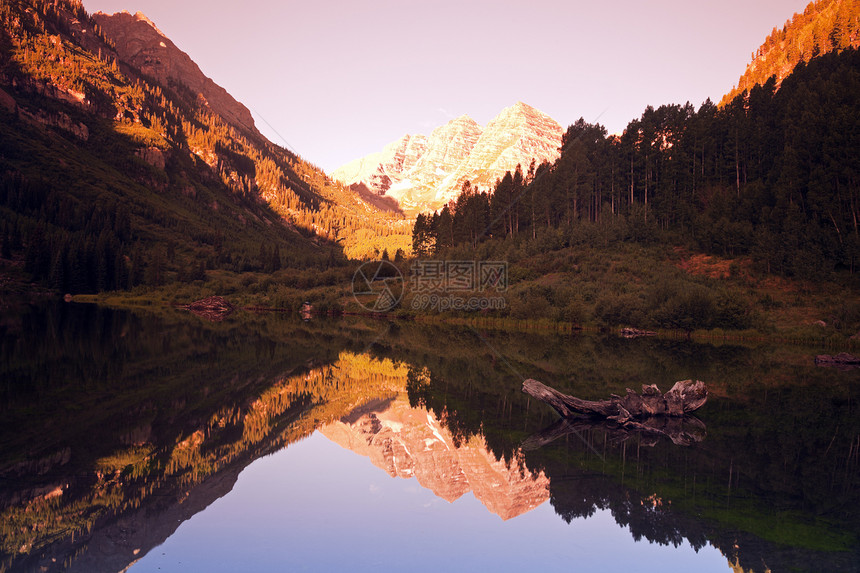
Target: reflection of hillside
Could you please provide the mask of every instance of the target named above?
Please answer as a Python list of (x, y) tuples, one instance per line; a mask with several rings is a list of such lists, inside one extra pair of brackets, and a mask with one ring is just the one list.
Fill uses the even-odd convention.
[[(12, 396), (3, 402), (5, 416), (0, 451), (0, 570), (120, 570), (169, 536), (181, 522), (231, 490), (239, 472), (252, 461), (312, 433), (319, 424), (339, 418), (371, 397), (391, 395), (390, 360), (374, 369), (367, 358), (336, 350), (352, 343), (336, 334), (322, 333), (325, 344), (315, 340), (317, 333), (304, 331), (294, 342), (295, 326), (276, 323), (271, 339), (260, 339), (260, 328), (242, 336), (236, 324), (222, 325), (202, 333), (194, 323), (169, 324), (124, 314), (85, 308), (87, 319), (103, 326), (92, 346), (103, 346), (103, 336), (122, 333), (114, 351), (127, 357), (124, 367), (106, 370), (113, 380), (106, 386), (94, 375), (85, 328), (71, 347), (60, 343), (55, 351), (46, 344), (42, 362), (35, 361), (29, 374), (12, 360), (4, 361), (19, 376), (41, 380), (41, 392)], [(53, 370), (54, 361), (68, 361), (80, 351), (81, 382), (62, 377), (39, 377), (39, 370)], [(92, 410), (93, 385), (101, 406)], [(332, 364), (319, 365), (318, 359), (333, 355)], [(113, 364), (115, 357), (107, 357), (104, 364)], [(45, 400), (53, 394), (64, 400)]]
[(175, 517), (186, 519), (232, 489), (235, 478), (243, 467), (261, 455), (271, 452), (313, 431), (313, 415), (326, 410), (327, 403), (315, 402), (311, 388), (325, 384), (331, 368), (320, 368), (276, 381), (269, 391), (250, 404), (225, 408), (214, 413), (209, 420), (171, 446), (160, 447), (146, 442), (100, 459), (90, 475), (66, 476), (66, 482), (48, 495), (35, 496), (23, 503), (7, 506), (3, 511), (3, 550), (10, 564), (16, 562), (55, 568), (54, 560), (81, 571), (118, 570), (167, 538), (180, 523)]
[[(840, 375), (805, 365), (788, 350), (698, 346), (658, 340), (624, 340), (508, 334), (488, 335), (494, 349), (472, 333), (398, 324), (387, 337), (379, 335), (379, 323), (289, 322), (273, 316), (232, 318), (213, 326), (168, 313), (159, 317), (71, 306), (56, 314), (27, 316), (11, 330), (0, 327), (0, 439), (0, 570), (120, 570), (166, 539), (179, 524), (231, 490), (239, 472), (252, 461), (310, 434), (322, 424), (333, 439), (367, 456), (391, 475), (412, 476), (447, 500), (471, 491), (502, 518), (520, 513), (548, 498), (565, 520), (607, 509), (637, 538), (667, 544), (715, 545), (736, 568), (763, 573), (764, 568), (857, 571), (860, 493), (859, 419), (856, 415), (860, 373)], [(599, 429), (570, 434), (536, 450), (519, 453), (520, 443), (555, 420), (555, 413), (525, 396), (506, 362), (575, 395), (598, 398), (637, 384), (689, 378), (718, 381), (712, 401), (699, 413), (709, 429), (706, 442), (687, 449), (662, 442), (650, 447), (634, 438), (619, 444)]]
[(609, 509), (618, 525), (628, 528), (634, 539), (674, 547), (688, 542), (695, 550), (710, 545), (720, 550), (735, 571), (766, 573), (773, 571), (857, 571), (860, 561), (856, 538), (847, 528), (842, 531), (832, 517), (824, 518), (819, 507), (807, 512), (785, 508), (786, 500), (764, 491), (752, 492), (744, 483), (746, 479), (735, 466), (729, 486), (730, 458), (727, 466), (714, 450), (679, 452), (664, 448), (645, 448), (633, 440), (617, 447), (607, 445), (603, 431), (584, 432), (564, 445), (557, 444), (544, 451), (530, 452), (525, 461), (543, 468), (550, 479), (551, 504), (565, 521), (592, 516), (597, 509)]
[(470, 491), (491, 511), (506, 520), (532, 510), (549, 498), (548, 480), (542, 472), (535, 474), (526, 470), (518, 458), (509, 463), (500, 460), (489, 450), (482, 436), (473, 436), (466, 442), (457, 442), (443, 423), (425, 409), (410, 406), (405, 390), (409, 369), (402, 365), (399, 370), (402, 392), (387, 400), (370, 403), (321, 428), (321, 433), (334, 442), (370, 459), (372, 463), (393, 477), (416, 478), (421, 485), (450, 503)]
[(523, 442), (558, 419), (557, 413), (523, 395), (514, 370), (547, 380), (576, 396), (599, 397), (641, 383), (671, 384), (673, 380), (695, 377), (709, 381), (714, 391), (711, 402), (698, 413), (708, 429), (707, 441), (681, 449), (664, 439), (655, 444), (634, 437), (621, 444), (600, 428), (576, 432), (523, 455), (528, 468), (548, 475), (552, 506), (566, 520), (592, 515), (598, 509), (608, 509), (635, 538), (661, 544), (714, 545), (736, 566), (759, 573), (769, 570), (860, 571), (860, 459), (858, 443), (860, 420), (856, 415), (860, 376), (852, 373), (840, 378), (816, 368), (791, 348), (714, 347), (659, 340), (597, 340), (586, 337), (560, 338), (501, 335), (469, 338), (461, 334), (451, 354), (431, 352), (432, 344), (414, 333), (410, 341), (424, 350), (423, 363), (430, 373), (409, 385), (409, 400), (432, 411), (460, 441), (481, 435), (496, 455), (511, 458)]

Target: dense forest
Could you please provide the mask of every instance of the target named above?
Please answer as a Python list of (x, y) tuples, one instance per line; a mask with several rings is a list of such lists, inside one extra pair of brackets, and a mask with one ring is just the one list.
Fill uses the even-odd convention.
[[(409, 223), (399, 215), (383, 212), (293, 153), (226, 122), (182, 84), (162, 85), (121, 60), (78, 0), (2, 0), (0, 10), (0, 260), (19, 265), (46, 287), (66, 292), (81, 293), (200, 280), (210, 270), (270, 272), (283, 268), (322, 268), (345, 264), (345, 257), (372, 258), (409, 250)], [(696, 109), (690, 104), (649, 107), (617, 137), (581, 120), (567, 130), (557, 163), (525, 166), (499, 180), (492, 192), (480, 192), (466, 182), (459, 198), (436, 214), (419, 216), (412, 230), (412, 250), (419, 256), (506, 238), (533, 243), (539, 253), (574, 245), (608, 245), (610, 241), (683, 245), (697, 251), (751, 259), (763, 270), (790, 277), (819, 278), (839, 269), (853, 274), (860, 255), (858, 169), (858, 55), (858, 8), (856, 0), (821, 0), (767, 39), (741, 86), (751, 86), (718, 106), (708, 101)]]
[(320, 169), (259, 136), (227, 123), (192, 92), (180, 84), (161, 85), (121, 60), (78, 0), (4, 0), (0, 5), (0, 231), (2, 259), (21, 262), (33, 280), (63, 292), (84, 293), (199, 279), (210, 269), (269, 272), (282, 267), (327, 267), (348, 257), (377, 257), (387, 236), (408, 234), (402, 217), (379, 210), (325, 176)]
[(646, 243), (658, 240), (730, 257), (749, 257), (767, 272), (803, 278), (822, 278), (839, 269), (854, 273), (860, 261), (860, 98), (860, 53), (850, 48), (801, 62), (777, 90), (775, 77), (719, 107), (708, 100), (697, 111), (691, 104), (648, 107), (639, 118), (631, 121), (621, 136), (608, 136), (604, 127), (579, 120), (564, 133), (560, 158), (552, 165), (546, 164), (510, 173), (497, 183), (492, 193), (477, 192), (466, 182), (459, 198), (435, 214), (419, 216), (413, 229), (413, 249), (418, 254), (442, 253), (450, 248), (509, 238), (560, 247), (585, 242), (603, 244), (611, 239)]

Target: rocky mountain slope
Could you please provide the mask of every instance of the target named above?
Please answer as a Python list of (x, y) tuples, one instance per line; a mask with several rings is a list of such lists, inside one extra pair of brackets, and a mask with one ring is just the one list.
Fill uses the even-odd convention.
[(98, 11), (91, 18), (113, 42), (117, 53), (122, 60), (136, 67), (144, 74), (156, 79), (163, 85), (181, 84), (202, 98), (201, 102), (236, 128), (260, 136), (253, 119), (248, 109), (234, 98), (222, 87), (206, 76), (192, 59), (159, 30), (155, 24), (140, 11), (133, 15), (126, 11), (110, 15)]
[(196, 280), (214, 269), (269, 272), (285, 266), (328, 265), (342, 259), (340, 251), (374, 251), (372, 240), (398, 234), (399, 219), (329, 179), (321, 170), (258, 134), (249, 111), (210, 79), (142, 14), (90, 17), (79, 0), (11, 0), (0, 4), (0, 268), (21, 268), (34, 280), (56, 290), (75, 294)]
[(524, 103), (519, 102), (504, 110), (483, 129), (469, 116), (463, 115), (434, 130), (429, 137), (408, 135), (389, 145), (382, 151), (354, 161), (335, 170), (331, 177), (347, 185), (364, 187), (378, 194), (393, 198), (406, 213), (411, 215), (440, 208), (458, 195), (464, 180), (487, 190), (508, 171), (514, 171), (519, 164), (525, 172), (531, 163), (553, 162), (558, 156), (563, 131), (560, 125), (547, 115)]

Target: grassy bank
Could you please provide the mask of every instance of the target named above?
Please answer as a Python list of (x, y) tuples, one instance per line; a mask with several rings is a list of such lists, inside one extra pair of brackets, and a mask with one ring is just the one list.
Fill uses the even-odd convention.
[[(860, 331), (860, 299), (854, 275), (835, 276), (816, 282), (785, 279), (756, 271), (748, 261), (705, 256), (670, 247), (623, 244), (602, 248), (581, 249), (568, 247), (540, 253), (504, 243), (492, 252), (478, 253), (478, 259), (507, 261), (507, 288), (499, 292), (437, 292), (438, 297), (454, 294), (461, 298), (490, 296), (504, 299), (504, 308), (478, 311), (444, 310), (420, 305), (422, 293), (414, 292), (410, 281), (413, 261), (397, 263), (404, 280), (403, 300), (388, 315), (429, 324), (457, 324), (487, 329), (569, 332), (579, 330), (619, 331), (626, 326), (651, 331), (662, 337), (685, 338), (711, 342), (773, 340), (839, 349), (859, 347), (860, 340), (850, 338)], [(352, 282), (359, 263), (326, 270), (287, 269), (271, 273), (235, 273), (227, 271), (207, 271), (204, 280), (75, 297), (79, 300), (125, 306), (184, 304), (212, 295), (223, 296), (236, 306), (298, 311), (304, 302), (311, 302), (316, 312), (372, 314), (352, 297)], [(451, 252), (449, 260), (467, 260)]]

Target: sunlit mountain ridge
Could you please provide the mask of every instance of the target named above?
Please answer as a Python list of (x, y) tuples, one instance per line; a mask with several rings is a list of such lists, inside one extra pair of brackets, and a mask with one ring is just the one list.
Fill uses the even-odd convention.
[(720, 105), (726, 105), (743, 92), (765, 84), (771, 77), (775, 77), (775, 85), (779, 86), (800, 62), (808, 62), (814, 58), (833, 51), (841, 51), (849, 47), (860, 48), (860, 3), (856, 0), (817, 0), (809, 3), (802, 13), (795, 13), (780, 30), (775, 26), (762, 45), (753, 53), (752, 60), (734, 87), (720, 100)]
[(90, 17), (79, 0), (14, 0), (0, 5), (0, 132), (3, 136), (0, 170), (3, 258), (21, 262), (32, 278), (62, 292), (85, 293), (199, 278), (207, 270), (271, 270), (286, 266), (329, 265), (346, 255), (365, 256), (374, 249), (354, 237), (384, 237), (400, 231), (400, 217), (383, 211), (331, 180), (317, 167), (260, 136), (247, 109), (209, 79), (144, 16)]
[(411, 215), (439, 209), (457, 197), (466, 181), (474, 188), (490, 189), (508, 172), (514, 172), (519, 165), (524, 174), (532, 166), (553, 162), (558, 158), (563, 128), (549, 116), (521, 101), (503, 110), (483, 128), (467, 115), (456, 118), (437, 128), (427, 137), (420, 135), (407, 135), (378, 152), (351, 162), (332, 172), (332, 177), (345, 184), (394, 199), (402, 210)]

